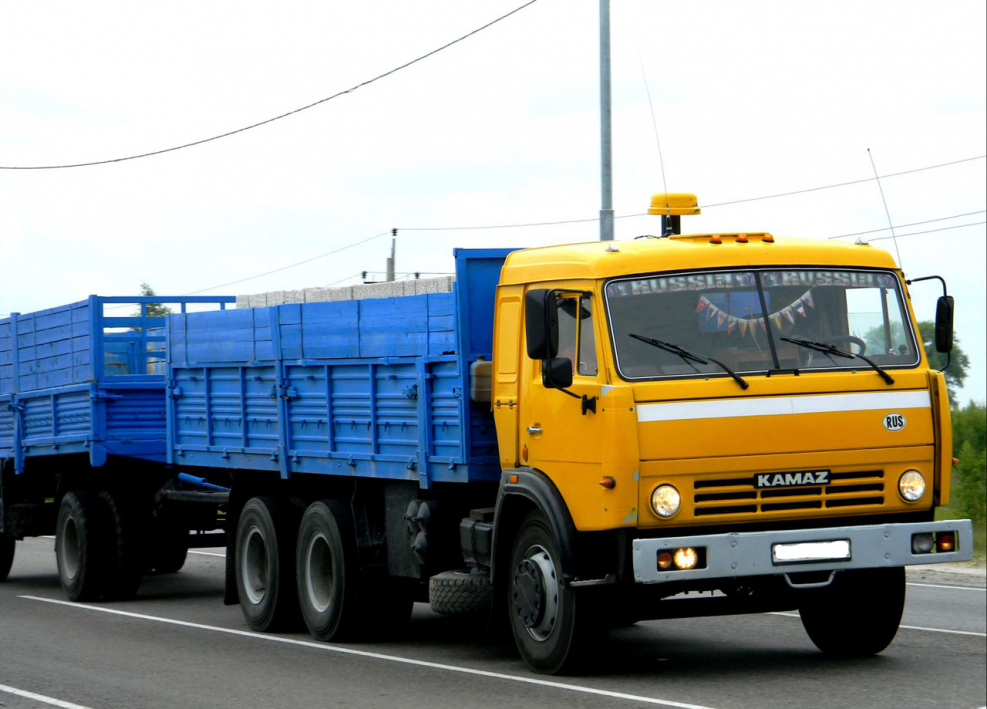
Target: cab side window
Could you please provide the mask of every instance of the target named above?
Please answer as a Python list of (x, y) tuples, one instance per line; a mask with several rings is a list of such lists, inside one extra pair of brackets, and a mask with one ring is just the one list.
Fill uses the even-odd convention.
[(574, 374), (584, 376), (597, 376), (598, 369), (591, 301), (585, 297), (559, 297), (559, 311), (558, 315), (559, 329), (559, 357), (570, 359), (573, 363)]

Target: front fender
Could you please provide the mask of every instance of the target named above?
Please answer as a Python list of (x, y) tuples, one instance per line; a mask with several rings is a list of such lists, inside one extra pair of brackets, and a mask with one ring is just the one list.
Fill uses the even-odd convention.
[(499, 569), (507, 567), (512, 542), (523, 518), (527, 513), (537, 510), (546, 518), (558, 542), (561, 556), (560, 563), (564, 584), (571, 582), (576, 575), (574, 544), (577, 532), (564, 500), (555, 486), (547, 476), (532, 468), (508, 469), (502, 474), (495, 511), (493, 540), (491, 554), (491, 578), (497, 583)]

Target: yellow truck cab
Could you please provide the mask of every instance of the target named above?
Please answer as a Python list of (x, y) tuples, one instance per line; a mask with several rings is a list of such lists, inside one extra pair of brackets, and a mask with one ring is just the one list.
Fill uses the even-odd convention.
[[(491, 398), (503, 471), (496, 537), (513, 543), (494, 552), (494, 581), (504, 593), (518, 648), (531, 667), (552, 673), (568, 667), (607, 624), (643, 619), (798, 609), (809, 636), (822, 651), (837, 655), (873, 654), (886, 648), (897, 631), (904, 602), (904, 565), (971, 559), (972, 531), (969, 521), (934, 522), (934, 509), (949, 502), (952, 457), (949, 407), (943, 374), (928, 367), (904, 277), (888, 253), (870, 246), (754, 233), (679, 235), (521, 250), (508, 255), (497, 292)], [(699, 211), (681, 196), (656, 196), (653, 211), (667, 217)], [(952, 300), (942, 298), (937, 323), (941, 349), (950, 347)]]

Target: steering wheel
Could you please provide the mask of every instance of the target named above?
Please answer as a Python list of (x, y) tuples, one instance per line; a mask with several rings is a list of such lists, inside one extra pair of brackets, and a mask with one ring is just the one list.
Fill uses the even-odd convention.
[(838, 336), (825, 339), (823, 343), (836, 346), (843, 344), (851, 344), (855, 345), (859, 348), (859, 352), (850, 352), (854, 354), (866, 354), (866, 342), (862, 339), (858, 337), (850, 335), (845, 335), (843, 336)]

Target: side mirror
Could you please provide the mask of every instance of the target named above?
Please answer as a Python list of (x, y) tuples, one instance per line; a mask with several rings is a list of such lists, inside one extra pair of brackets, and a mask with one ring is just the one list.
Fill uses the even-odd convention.
[(532, 359), (545, 361), (550, 360), (557, 355), (559, 343), (558, 311), (557, 298), (554, 291), (546, 289), (534, 289), (528, 291), (525, 297), (525, 323), (526, 345), (528, 357)]
[(573, 364), (571, 359), (567, 358), (551, 358), (544, 361), (542, 375), (543, 383), (546, 388), (566, 389), (572, 386), (573, 378)]
[(937, 303), (935, 325), (935, 344), (937, 352), (946, 353), (951, 352), (953, 344), (953, 325), (954, 303), (953, 297), (948, 295), (939, 297)]

